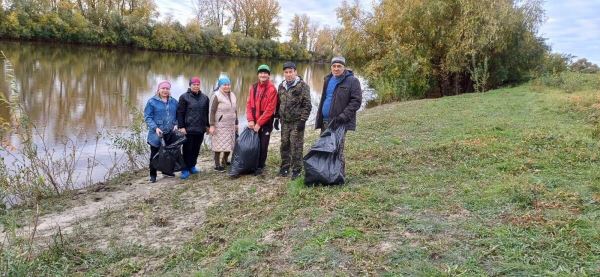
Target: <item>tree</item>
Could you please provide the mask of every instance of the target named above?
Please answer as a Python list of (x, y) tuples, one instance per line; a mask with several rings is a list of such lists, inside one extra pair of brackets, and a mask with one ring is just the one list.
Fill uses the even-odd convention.
[(196, 15), (196, 19), (200, 22), (202, 26), (207, 27), (213, 28), (221, 32), (225, 24), (225, 13), (228, 6), (226, 0), (196, 0), (192, 1)]
[(302, 45), (302, 47), (307, 47), (308, 45), (308, 35), (310, 27), (310, 21), (309, 17), (305, 14), (303, 14), (300, 19), (301, 32), (300, 33), (300, 45)]
[(335, 52), (338, 52), (339, 50), (336, 45), (336, 35), (339, 31), (326, 26), (322, 30), (317, 31), (315, 40), (313, 54), (314, 52), (314, 58), (320, 60), (325, 60), (331, 58)]
[(572, 71), (584, 73), (596, 73), (600, 72), (600, 68), (597, 65), (590, 62), (585, 58), (581, 58), (576, 61), (569, 66)]
[(269, 39), (281, 36), (280, 35), (279, 30), (280, 19), (279, 18), (280, 8), (279, 4), (277, 0), (254, 0), (254, 7), (256, 11), (255, 16), (256, 16), (255, 37), (262, 39)]
[(315, 51), (315, 45), (317, 40), (319, 29), (319, 24), (316, 22), (311, 22), (308, 31), (308, 36), (307, 34), (308, 40), (308, 44), (307, 49), (310, 51)]
[(228, 0), (227, 5), (228, 12), (231, 16), (230, 20), (231, 24), (231, 32), (239, 32), (247, 36), (262, 39), (269, 39), (277, 37), (280, 35), (278, 30), (279, 22), (279, 16), (280, 8), (279, 3), (275, 0)]
[(365, 63), (368, 77), (376, 87), (386, 88), (398, 98), (422, 97), (427, 93), (442, 95), (450, 95), (471, 90), (475, 88), (484, 90), (507, 83), (521, 81), (528, 78), (531, 74), (543, 61), (548, 49), (543, 40), (537, 36), (537, 30), (544, 14), (539, 0), (518, 1), (514, 0), (441, 0), (421, 1), (399, 0), (383, 0), (373, 6), (373, 14), (363, 11), (356, 0), (352, 5), (344, 1), (337, 11), (342, 27), (337, 39), (341, 51), (353, 61)]
[(288, 33), (290, 37), (290, 42), (298, 44), (299, 43), (300, 43), (302, 29), (300, 16), (297, 14), (295, 14), (290, 23), (289, 29)]

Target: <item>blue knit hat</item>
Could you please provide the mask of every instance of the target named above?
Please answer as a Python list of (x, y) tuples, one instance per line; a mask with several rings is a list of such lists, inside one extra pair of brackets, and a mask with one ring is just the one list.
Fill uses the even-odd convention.
[(230, 85), (231, 83), (230, 79), (227, 76), (223, 75), (218, 79), (218, 86), (219, 88), (224, 85)]

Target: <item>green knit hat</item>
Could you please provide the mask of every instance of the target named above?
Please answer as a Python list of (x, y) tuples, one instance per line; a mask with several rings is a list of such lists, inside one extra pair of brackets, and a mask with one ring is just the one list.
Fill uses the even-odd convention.
[(264, 72), (268, 73), (270, 76), (270, 73), (271, 71), (269, 66), (265, 64), (263, 64), (259, 66), (257, 70), (257, 73)]

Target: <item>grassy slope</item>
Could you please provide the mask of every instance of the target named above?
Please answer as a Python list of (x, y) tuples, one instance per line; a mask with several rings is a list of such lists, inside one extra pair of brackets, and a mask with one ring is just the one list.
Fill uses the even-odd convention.
[(585, 115), (575, 110), (567, 95), (555, 92), (531, 93), (526, 86), (479, 95), (473, 94), (435, 100), (427, 100), (389, 105), (369, 110), (361, 115), (359, 131), (348, 136), (348, 163), (349, 185), (343, 187), (305, 188), (297, 182), (279, 190), (281, 197), (265, 202), (254, 202), (250, 199), (240, 202), (226, 203), (214, 209), (209, 222), (185, 252), (178, 255), (168, 270), (193, 270), (196, 260), (207, 273), (275, 273), (356, 274), (374, 273), (435, 274), (442, 273), (497, 274), (600, 273), (600, 222), (599, 218), (600, 162), (598, 138), (591, 137), (593, 126), (587, 122)]
[[(269, 181), (272, 193), (267, 196), (257, 196), (265, 190), (243, 185), (250, 177), (231, 182), (214, 182), (218, 190), (247, 190), (241, 197), (226, 197), (207, 211), (205, 223), (183, 248), (158, 250), (125, 245), (105, 251), (74, 249), (49, 250), (37, 260), (37, 269), (41, 264), (51, 268), (47, 272), (93, 271), (97, 273), (127, 274), (141, 270), (151, 260), (156, 274), (243, 275), (350, 275), (381, 274), (436, 275), (465, 273), (469, 275), (600, 274), (600, 146), (597, 127), (590, 123), (590, 112), (600, 108), (598, 92), (583, 92), (573, 95), (550, 91), (535, 93), (525, 86), (485, 93), (385, 105), (362, 112), (359, 121), (359, 131), (349, 133), (347, 143), (348, 186), (306, 188), (299, 182)], [(275, 175), (278, 159), (274, 148), (268, 163), (272, 165), (268, 178)], [(221, 178), (211, 172), (208, 178)], [(315, 141), (314, 133), (307, 141)]]

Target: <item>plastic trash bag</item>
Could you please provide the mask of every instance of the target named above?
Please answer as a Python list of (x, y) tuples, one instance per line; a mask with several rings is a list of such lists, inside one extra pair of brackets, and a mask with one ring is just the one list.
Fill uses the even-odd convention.
[(345, 177), (342, 171), (342, 162), (339, 151), (342, 140), (345, 133), (345, 126), (340, 126), (334, 130), (328, 129), (322, 133), (320, 137), (311, 148), (303, 160), (305, 174), (304, 183), (308, 185), (317, 184), (329, 185), (342, 184), (345, 182)]
[(238, 176), (242, 174), (247, 174), (255, 172), (259, 165), (260, 147), (260, 142), (258, 133), (248, 128), (246, 128), (237, 138), (236, 143), (234, 147), (229, 174), (229, 176)]
[(153, 167), (165, 174), (173, 174), (185, 168), (185, 164), (182, 153), (181, 149), (182, 145), (186, 140), (185, 135), (178, 131), (175, 131), (164, 134), (161, 138), (161, 145), (158, 152), (152, 159), (152, 163)]

